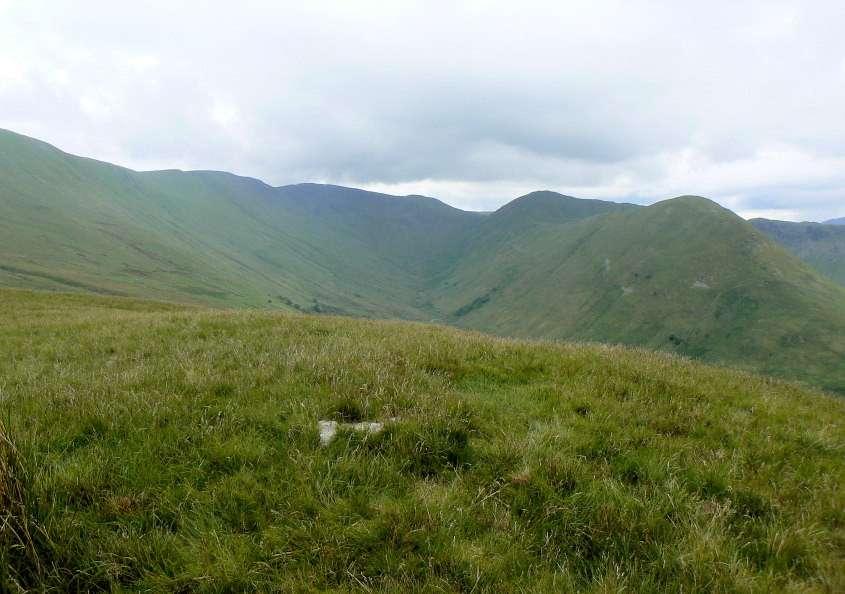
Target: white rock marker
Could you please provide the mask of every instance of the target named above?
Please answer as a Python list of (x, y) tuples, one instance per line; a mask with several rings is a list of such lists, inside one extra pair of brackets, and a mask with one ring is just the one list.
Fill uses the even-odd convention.
[(327, 445), (332, 440), (336, 433), (338, 424), (336, 421), (322, 420), (318, 421), (321, 445)]
[(324, 446), (329, 444), (336, 434), (339, 428), (351, 429), (358, 432), (364, 432), (375, 435), (384, 430), (384, 422), (337, 423), (337, 421), (327, 420), (320, 420), (318, 424), (320, 436), (320, 443)]

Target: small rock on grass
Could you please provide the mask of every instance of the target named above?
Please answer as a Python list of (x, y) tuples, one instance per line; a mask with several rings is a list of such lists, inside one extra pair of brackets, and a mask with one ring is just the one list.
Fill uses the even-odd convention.
[[(341, 423), (331, 420), (320, 420), (318, 423), (321, 445), (328, 445), (337, 433), (338, 429), (343, 428), (375, 435), (383, 431), (384, 427), (384, 422), (368, 422), (346, 423)], [(395, 421), (395, 418), (391, 418), (390, 421)]]

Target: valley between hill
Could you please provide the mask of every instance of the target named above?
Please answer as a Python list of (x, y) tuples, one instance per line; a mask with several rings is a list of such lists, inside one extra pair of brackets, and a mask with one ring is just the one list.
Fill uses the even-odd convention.
[(845, 286), (845, 223), (834, 224), (831, 220), (825, 224), (805, 222), (799, 223), (761, 219), (751, 219), (750, 223), (774, 239), (791, 253), (812, 266), (839, 284)]
[(445, 323), (510, 337), (619, 343), (736, 365), (746, 370), (803, 381), (845, 394), (845, 290), (794, 256), (750, 224), (705, 198), (686, 196), (643, 207), (536, 192), (517, 199), (491, 214), (464, 212), (422, 196), (397, 197), (335, 186), (305, 184), (277, 187), (223, 172), (137, 171), (69, 155), (36, 140), (0, 130), (0, 285), (40, 289), (71, 290), (236, 308), (258, 308)]

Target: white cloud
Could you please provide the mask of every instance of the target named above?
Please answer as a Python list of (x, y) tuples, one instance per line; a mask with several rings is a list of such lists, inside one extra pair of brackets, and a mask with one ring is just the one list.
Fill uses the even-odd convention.
[(227, 169), (277, 184), (319, 180), (435, 196), (469, 208), (489, 209), (533, 189), (552, 189), (579, 196), (649, 201), (680, 193), (704, 194), (742, 212), (772, 210), (801, 218), (841, 216), (845, 184), (845, 41), (839, 27), (845, 20), (845, 4), (834, 0), (806, 3), (779, 1), (687, 3), (596, 1), (501, 3), (477, 2), (240, 2), (236, 8), (219, 1), (151, 2), (129, 5), (103, 1), (0, 2), (0, 126), (42, 137), (64, 149), (137, 167), (150, 165)]
[(774, 220), (796, 221), (800, 221), (800, 211), (793, 209), (741, 209), (735, 213), (746, 219), (763, 218)]
[(237, 108), (231, 99), (226, 97), (219, 97), (214, 100), (214, 104), (211, 113), (211, 120), (225, 127), (235, 123), (238, 119)]
[(136, 55), (130, 57), (129, 60), (130, 64), (135, 68), (139, 70), (146, 70), (155, 67), (158, 63), (158, 59), (154, 56), (146, 54)]
[(71, 77), (69, 73), (65, 70), (58, 68), (54, 70), (53, 75), (55, 82), (61, 85), (67, 85), (71, 81)]
[(120, 111), (119, 99), (107, 88), (94, 89), (80, 98), (80, 106), (85, 113), (93, 120), (106, 121)]
[[(459, 180), (437, 179), (421, 179), (399, 183), (371, 183), (358, 185), (363, 189), (395, 195), (421, 195), (439, 198), (454, 206), (463, 210), (480, 211), (490, 211), (515, 198), (524, 195), (537, 189), (537, 187), (523, 183), (499, 180), (492, 182), (468, 182)], [(326, 183), (330, 180), (320, 180)]]
[(29, 82), (28, 74), (32, 67), (25, 59), (18, 55), (7, 52), (0, 51), (0, 91), (11, 89), (15, 87), (26, 86)]

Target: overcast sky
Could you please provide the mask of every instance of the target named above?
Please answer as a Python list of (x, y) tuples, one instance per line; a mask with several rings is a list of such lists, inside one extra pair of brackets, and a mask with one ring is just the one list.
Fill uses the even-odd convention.
[(141, 2), (0, 0), (0, 127), (53, 143), (63, 150), (139, 169), (218, 169), (258, 178), (275, 185), (312, 181), (342, 184), (394, 193), (430, 195), (464, 209), (491, 210), (530, 190), (549, 189), (576, 196), (648, 203), (682, 194), (703, 194), (745, 217), (760, 216), (790, 220), (820, 220), (845, 216), (845, 2), (639, 1), (468, 2), (448, 1), (239, 2), (154, 0)]

